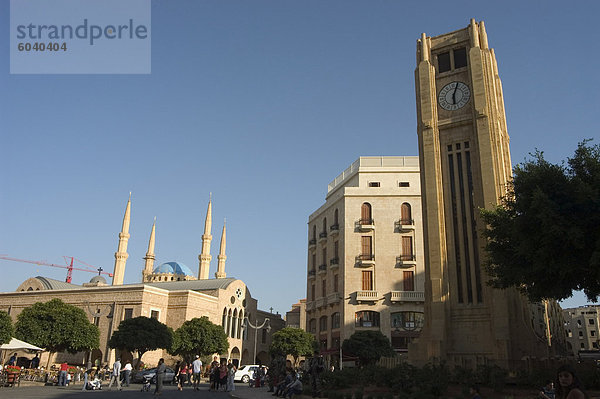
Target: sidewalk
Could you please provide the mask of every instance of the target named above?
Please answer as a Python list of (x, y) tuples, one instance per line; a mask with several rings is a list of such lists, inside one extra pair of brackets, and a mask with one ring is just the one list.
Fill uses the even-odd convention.
[[(229, 393), (232, 398), (237, 399), (277, 399), (272, 396), (273, 392), (268, 392), (268, 387), (255, 388), (251, 388), (246, 384), (241, 385), (236, 383), (235, 391)], [(309, 399), (309, 396), (299, 395), (294, 395), (294, 399)]]

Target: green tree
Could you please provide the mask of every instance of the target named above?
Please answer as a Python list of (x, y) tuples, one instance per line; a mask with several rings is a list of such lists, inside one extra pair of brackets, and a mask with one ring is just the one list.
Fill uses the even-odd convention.
[(144, 352), (160, 349), (170, 349), (172, 344), (173, 334), (172, 329), (154, 318), (141, 316), (122, 321), (116, 331), (114, 331), (109, 341), (109, 347), (138, 353), (138, 361), (136, 364), (136, 370), (139, 366)]
[(500, 205), (491, 210), (481, 210), (482, 218), (487, 225), (484, 231), (487, 255), (486, 268), (491, 281), (487, 283), (496, 288), (516, 287), (533, 301), (551, 298), (559, 300), (571, 297), (573, 290), (583, 290), (590, 301), (596, 301), (600, 293), (600, 195), (600, 146), (589, 146), (586, 140), (580, 143), (573, 157), (565, 164), (553, 164), (544, 159), (543, 153), (537, 152), (528, 160), (514, 168), (514, 175), (507, 194)]
[(169, 351), (173, 355), (178, 355), (183, 357), (187, 362), (192, 361), (195, 355), (206, 356), (215, 353), (223, 353), (227, 351), (229, 347), (229, 342), (222, 326), (219, 326), (213, 323), (206, 317), (192, 319), (184, 322), (173, 334), (173, 343)]
[(379, 331), (357, 331), (347, 339), (343, 341), (342, 348), (344, 352), (347, 352), (359, 358), (361, 366), (369, 365), (378, 361), (383, 356), (394, 356), (395, 354), (388, 338)]
[(50, 353), (66, 351), (73, 354), (82, 351), (88, 351), (99, 347), (99, 328), (91, 323), (83, 310), (72, 305), (66, 304), (61, 299), (53, 299), (45, 303), (38, 302), (22, 311), (17, 317), (17, 321), (15, 325), (15, 334), (17, 338), (46, 349)]
[(6, 312), (0, 310), (0, 345), (2, 344), (9, 343), (14, 333), (14, 329), (11, 318)]
[(312, 334), (297, 328), (286, 327), (273, 334), (271, 344), (269, 350), (271, 354), (284, 356), (291, 355), (294, 359), (294, 365), (296, 365), (298, 357), (311, 355), (313, 352), (315, 339)]

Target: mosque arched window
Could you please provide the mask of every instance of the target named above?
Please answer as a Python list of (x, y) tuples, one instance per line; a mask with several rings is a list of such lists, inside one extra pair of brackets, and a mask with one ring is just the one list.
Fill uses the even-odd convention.
[(225, 332), (227, 332), (226, 326), (227, 316), (227, 310), (225, 307), (223, 311), (222, 321), (222, 325), (224, 329)]
[(238, 323), (237, 335), (236, 338), (241, 338), (244, 314), (243, 310), (240, 310), (239, 316)]
[(230, 309), (229, 308), (228, 315), (227, 327), (226, 332), (227, 336), (231, 337), (232, 323), (232, 310)]
[(238, 323), (238, 310), (236, 309), (234, 309), (233, 314), (231, 330), (231, 336), (232, 338), (236, 338), (237, 329)]

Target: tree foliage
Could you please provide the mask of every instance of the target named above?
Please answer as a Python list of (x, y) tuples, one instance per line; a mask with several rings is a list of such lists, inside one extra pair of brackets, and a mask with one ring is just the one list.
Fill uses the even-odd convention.
[(75, 306), (66, 304), (61, 300), (56, 298), (44, 303), (39, 302), (23, 310), (17, 317), (17, 321), (15, 325), (15, 334), (17, 338), (43, 348), (51, 352), (60, 352), (65, 351), (72, 353), (94, 349), (99, 347), (99, 328), (91, 323), (83, 310)]
[(307, 356), (313, 353), (315, 339), (312, 334), (298, 328), (286, 327), (273, 334), (271, 344), (269, 350), (271, 354), (284, 356), (291, 355), (294, 359), (294, 363), (296, 363), (299, 356)]
[(5, 311), (0, 311), (0, 345), (2, 344), (9, 343), (14, 333), (14, 329), (11, 317)]
[(383, 356), (394, 356), (395, 354), (388, 338), (379, 331), (374, 331), (366, 330), (364, 331), (357, 331), (349, 338), (343, 341), (342, 346), (343, 351), (351, 354), (359, 358), (360, 364), (362, 367), (376, 362)]
[(229, 342), (222, 326), (219, 326), (213, 323), (205, 316), (200, 318), (194, 318), (183, 323), (173, 334), (173, 343), (169, 352), (173, 355), (178, 355), (183, 357), (187, 361), (191, 361), (195, 355), (206, 356), (215, 353), (225, 353), (229, 347)]
[(532, 153), (532, 159), (516, 166), (508, 194), (503, 200), (501, 205), (491, 210), (482, 210), (482, 216), (487, 225), (483, 235), (487, 238), (486, 249), (488, 256), (486, 267), (490, 279), (489, 284), (497, 288), (515, 287), (534, 301), (549, 298), (560, 300), (571, 297), (573, 290), (583, 290), (590, 301), (596, 301), (600, 293), (600, 213), (600, 146), (581, 142), (573, 157), (565, 164), (553, 164), (544, 159), (543, 152)]
[(145, 352), (159, 349), (169, 349), (172, 344), (172, 337), (173, 333), (172, 329), (154, 318), (142, 316), (121, 321), (117, 331), (114, 331), (109, 341), (110, 348), (124, 349), (138, 354), (138, 361), (136, 364), (136, 369), (139, 365), (142, 357)]

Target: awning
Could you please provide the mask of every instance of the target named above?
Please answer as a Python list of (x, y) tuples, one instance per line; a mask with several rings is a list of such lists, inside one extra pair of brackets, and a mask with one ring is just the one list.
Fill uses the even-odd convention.
[(19, 340), (15, 338), (12, 338), (10, 342), (6, 344), (0, 345), (0, 350), (24, 350), (39, 351), (43, 351), (45, 350), (36, 346), (23, 341)]

